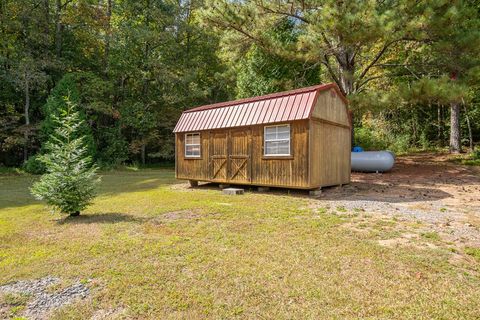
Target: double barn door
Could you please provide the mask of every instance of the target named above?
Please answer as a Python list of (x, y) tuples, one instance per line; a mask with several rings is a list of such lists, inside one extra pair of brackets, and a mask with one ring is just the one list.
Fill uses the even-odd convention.
[(210, 137), (210, 177), (212, 181), (236, 183), (247, 183), (251, 182), (251, 133), (248, 128), (247, 130), (232, 130), (217, 132), (211, 132)]

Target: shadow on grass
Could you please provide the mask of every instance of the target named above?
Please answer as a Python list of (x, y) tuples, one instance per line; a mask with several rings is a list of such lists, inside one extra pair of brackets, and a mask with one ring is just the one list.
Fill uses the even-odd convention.
[(145, 218), (141, 218), (137, 216), (132, 215), (123, 213), (99, 213), (97, 214), (83, 214), (74, 217), (70, 216), (58, 221), (58, 224), (101, 224), (99, 223), (108, 224), (114, 224), (118, 223), (127, 222), (141, 223), (145, 221)]
[[(434, 201), (451, 197), (453, 196), (449, 193), (438, 189), (425, 187), (415, 187), (399, 185), (388, 185), (371, 182), (367, 183), (363, 182), (353, 182), (340, 188), (335, 187), (323, 187), (321, 196), (310, 197), (309, 190), (280, 188), (274, 187), (270, 187), (268, 191), (262, 192), (258, 192), (258, 187), (249, 185), (238, 185), (230, 184), (231, 187), (243, 189), (247, 191), (262, 194), (267, 194), (281, 196), (289, 196), (305, 198), (315, 198), (323, 200), (356, 200), (373, 201), (393, 203), (400, 203), (422, 201)], [(221, 192), (218, 183), (205, 183), (190, 189), (209, 190), (217, 190)]]
[[(112, 171), (100, 173), (102, 179), (97, 192), (97, 196), (112, 196), (123, 193), (138, 192), (152, 190), (163, 186), (175, 184), (177, 182), (174, 176), (174, 170), (161, 168), (163, 169), (144, 169), (136, 171)], [(4, 175), (0, 174), (0, 209), (10, 208), (14, 208), (43, 203), (34, 199), (29, 190), (33, 183), (38, 180), (40, 176), (28, 175)]]
[[(332, 188), (325, 188), (321, 198), (328, 200), (369, 200), (389, 202), (410, 202), (428, 200), (432, 201), (452, 197), (453, 195), (439, 189), (438, 184), (447, 187), (480, 186), (479, 171), (470, 167), (457, 166), (444, 162), (432, 155), (427, 154), (399, 158), (395, 166), (391, 172), (383, 174), (352, 173), (352, 183), (340, 190)], [(124, 193), (150, 191), (166, 185), (174, 186), (178, 183), (174, 176), (174, 169), (143, 169), (136, 171), (111, 171), (102, 173), (102, 181), (100, 185), (98, 195), (113, 196)], [(0, 175), (0, 209), (25, 206), (42, 203), (33, 199), (29, 192), (29, 188), (38, 177), (27, 175), (14, 176), (6, 175)], [(268, 194), (309, 197), (308, 191), (276, 188), (271, 188)], [(197, 188), (204, 189), (220, 190), (217, 184), (202, 184)], [(250, 186), (238, 186), (247, 190), (257, 191), (256, 187)], [(182, 183), (174, 189), (182, 189), (186, 186)], [(178, 195), (180, 199), (184, 195)]]

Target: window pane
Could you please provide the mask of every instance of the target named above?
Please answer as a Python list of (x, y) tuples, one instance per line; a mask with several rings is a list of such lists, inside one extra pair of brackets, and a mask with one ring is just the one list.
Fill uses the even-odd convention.
[(290, 129), (288, 125), (280, 125), (282, 126), (266, 127), (265, 128), (265, 140), (273, 140), (286, 139), (290, 139)]
[(276, 139), (277, 136), (275, 132), (273, 133), (269, 133), (267, 132), (265, 136), (265, 139), (268, 140), (272, 140)]
[(265, 127), (265, 131), (266, 135), (276, 135), (276, 127)]
[(265, 154), (268, 155), (277, 155), (275, 154), (282, 155), (288, 155), (290, 154), (289, 149), (289, 143), (291, 143), (287, 140), (283, 141), (266, 141), (265, 144)]
[(186, 145), (185, 148), (185, 155), (188, 156), (200, 156), (200, 145)]
[(290, 137), (290, 132), (288, 131), (284, 132), (279, 132), (277, 136), (277, 139), (289, 139)]
[(276, 126), (267, 126), (269, 127), (265, 127), (265, 131), (268, 133), (275, 133), (276, 131)]
[(192, 136), (192, 144), (200, 144), (200, 134), (195, 134), (193, 135)]
[(288, 125), (281, 125), (283, 126), (278, 126), (276, 127), (278, 132), (281, 133), (289, 133), (290, 129)]
[(285, 142), (279, 142), (278, 147), (278, 153), (281, 154), (289, 154), (289, 142), (287, 141), (283, 141)]
[(277, 146), (275, 142), (266, 142), (266, 150), (265, 154), (270, 155), (274, 154), (278, 154), (278, 150)]

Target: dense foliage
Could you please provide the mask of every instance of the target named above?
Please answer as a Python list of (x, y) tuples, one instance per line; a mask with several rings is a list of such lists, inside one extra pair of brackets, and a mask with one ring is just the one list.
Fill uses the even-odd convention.
[(58, 115), (52, 115), (52, 124), (55, 128), (45, 146), (45, 154), (38, 157), (38, 161), (44, 164), (46, 172), (33, 186), (31, 191), (35, 198), (45, 201), (55, 211), (72, 215), (79, 215), (82, 210), (86, 208), (95, 195), (95, 188), (98, 181), (96, 174), (97, 167), (92, 164), (92, 158), (88, 154), (87, 134), (82, 133), (83, 123), (75, 106), (67, 96), (62, 104), (58, 109)]
[(44, 154), (45, 143), (54, 130), (53, 120), (65, 95), (69, 95), (78, 108), (79, 116), (84, 122), (81, 134), (87, 136), (87, 152), (98, 165), (107, 167), (129, 162), (149, 163), (173, 160), (174, 144), (172, 130), (182, 111), (193, 106), (333, 81), (348, 95), (354, 115), (356, 143), (369, 148), (388, 148), (402, 151), (450, 146), (451, 151), (473, 147), (480, 139), (480, 96), (478, 92), (480, 72), (480, 5), (478, 1), (444, 0), (343, 1), (329, 0), (287, 1), (270, 0), (266, 1), (192, 0), (183, 1), (136, 0), (3, 0), (0, 4), (0, 165), (21, 166), (36, 174), (44, 169), (34, 156)]

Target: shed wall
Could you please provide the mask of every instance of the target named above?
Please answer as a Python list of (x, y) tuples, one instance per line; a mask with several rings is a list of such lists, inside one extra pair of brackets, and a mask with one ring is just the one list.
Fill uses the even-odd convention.
[(253, 131), (253, 141), (252, 168), (253, 184), (305, 188), (309, 188), (308, 169), (308, 120), (291, 122), (291, 157), (267, 157), (263, 156), (263, 137), (264, 131), (263, 126), (256, 126)]
[(328, 91), (320, 92), (310, 121), (310, 151), (309, 155), (310, 177), (310, 184), (314, 187), (319, 187), (349, 183), (351, 170), (350, 163), (351, 159), (350, 154), (351, 150), (351, 132), (346, 103), (338, 95), (333, 89)]
[(291, 157), (267, 157), (263, 155), (264, 131), (264, 125), (260, 125), (241, 128), (221, 129), (206, 131), (201, 131), (201, 157), (197, 159), (185, 158), (184, 153), (185, 133), (176, 133), (176, 175), (178, 179), (183, 179), (229, 183), (247, 184), (297, 188), (310, 188), (308, 171), (309, 167), (308, 146), (309, 133), (308, 128), (309, 120), (289, 122), (291, 130)]
[(176, 134), (176, 172), (177, 178), (182, 179), (190, 179), (193, 177), (198, 180), (205, 180), (209, 179), (209, 153), (208, 153), (210, 141), (210, 133), (207, 131), (201, 133), (200, 137), (201, 141), (201, 158), (185, 158), (184, 151), (185, 153), (185, 134)]
[(315, 106), (312, 113), (312, 117), (321, 119), (335, 123), (350, 126), (348, 116), (347, 107), (342, 98), (338, 95), (334, 89), (330, 89), (330, 90), (319, 92), (318, 98)]
[(350, 139), (351, 141), (350, 129), (336, 125), (313, 120), (311, 120), (310, 127), (310, 172), (310, 182), (313, 187), (320, 187), (343, 184), (350, 183), (350, 174), (351, 170), (350, 163)]

